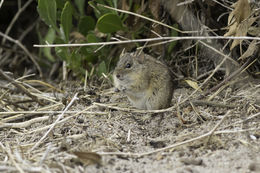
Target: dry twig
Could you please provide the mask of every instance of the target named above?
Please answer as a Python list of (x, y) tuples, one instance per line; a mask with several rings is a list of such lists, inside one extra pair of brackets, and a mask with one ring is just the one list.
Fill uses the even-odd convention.
[(41, 105), (45, 105), (39, 100), (38, 99), (38, 98), (32, 94), (23, 86), (11, 78), (7, 75), (0, 69), (0, 76), (1, 76), (7, 80), (7, 81), (11, 83), (21, 91), (38, 103)]
[(250, 37), (246, 36), (242, 37), (234, 37), (216, 36), (185, 36), (183, 37), (158, 37), (154, 38), (138, 39), (132, 40), (116, 41), (106, 42), (90, 43), (86, 43), (78, 44), (80, 43), (70, 44), (56, 44), (38, 45), (35, 44), (32, 46), (37, 47), (75, 47), (90, 46), (107, 45), (124, 44), (131, 43), (148, 42), (157, 41), (170, 40), (174, 41), (183, 40), (206, 40), (210, 39), (221, 40), (226, 39), (241, 40), (256, 40), (260, 41), (260, 38), (258, 37)]
[[(108, 113), (104, 112), (96, 112), (86, 111), (92, 108), (94, 107), (92, 106), (89, 107), (83, 110), (78, 112), (74, 115), (67, 117), (56, 123), (56, 125), (61, 124), (68, 121), (69, 120), (74, 117), (75, 117), (80, 114), (84, 113), (89, 114), (94, 114), (105, 115)], [(46, 125), (48, 126), (41, 127), (37, 129), (35, 129), (26, 133), (30, 134), (43, 131), (48, 129), (53, 125)]]
[(16, 40), (15, 40), (7, 35), (6, 35), (0, 31), (0, 37), (1, 35), (4, 39), (5, 38), (10, 41), (18, 45), (28, 56), (35, 65), (40, 75), (40, 77), (44, 76), (42, 75), (42, 71), (38, 63), (28, 50), (24, 45), (22, 45), (20, 41)]
[(23, 169), (22, 169), (18, 163), (16, 162), (14, 157), (11, 151), (10, 147), (8, 143), (6, 143), (7, 149), (0, 141), (0, 145), (2, 149), (3, 150), (8, 154), (9, 158), (16, 168), (20, 173), (24, 173)]
[(31, 148), (30, 152), (34, 150), (35, 148), (39, 146), (41, 142), (43, 142), (48, 135), (53, 129), (55, 126), (63, 116), (66, 111), (67, 111), (77, 98), (77, 94), (79, 93), (76, 93), (70, 102), (66, 107), (62, 113), (63, 114), (60, 114), (56, 120), (51, 126), (49, 129), (39, 141)]
[(6, 127), (13, 128), (24, 128), (28, 127), (33, 124), (38, 122), (42, 122), (48, 120), (49, 118), (49, 116), (42, 116), (44, 117), (39, 117), (26, 121), (18, 123), (1, 123), (0, 121), (0, 129), (3, 128), (8, 128)]
[(239, 105), (227, 104), (216, 102), (212, 101), (200, 100), (192, 100), (191, 103), (195, 104), (193, 105), (197, 105), (201, 106), (206, 105), (216, 107), (230, 108), (234, 108), (239, 107)]
[(0, 8), (1, 8), (4, 1), (5, 0), (1, 0), (0, 4)]
[(210, 90), (205, 93), (205, 95), (207, 95), (212, 92), (216, 90), (222, 86), (230, 80), (244, 71), (245, 67), (248, 66), (249, 63), (250, 65), (251, 59), (248, 59), (246, 63), (243, 64), (240, 68), (235, 71), (221, 82), (214, 87), (210, 89)]
[[(181, 142), (171, 145), (166, 147), (151, 151), (142, 153), (135, 153), (127, 152), (129, 153), (121, 152), (98, 152), (98, 154), (103, 155), (117, 155), (133, 157), (142, 157), (148, 155), (154, 154), (156, 153), (165, 151), (185, 145), (196, 141), (201, 140), (205, 138), (210, 136), (212, 134), (211, 131), (209, 132), (194, 138)], [(260, 128), (251, 128), (251, 129), (233, 130), (225, 130), (215, 131), (214, 135), (225, 134), (235, 133), (239, 133), (251, 131), (256, 131), (260, 129)]]
[[(5, 35), (8, 35), (13, 26), (15, 22), (23, 11), (30, 5), (33, 0), (28, 0), (21, 9), (20, 7), (16, 14), (13, 18), (6, 30), (5, 33)], [(2, 45), (4, 44), (7, 38), (5, 36), (2, 41)]]
[(216, 130), (225, 119), (230, 113), (232, 111), (227, 111), (227, 112), (223, 117), (216, 125), (213, 129), (209, 132), (210, 134), (208, 138), (207, 143), (211, 140), (210, 139)]

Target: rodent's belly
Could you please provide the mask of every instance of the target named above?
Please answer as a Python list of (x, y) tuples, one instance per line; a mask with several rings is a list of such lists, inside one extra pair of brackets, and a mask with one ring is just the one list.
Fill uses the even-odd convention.
[(130, 101), (134, 107), (138, 108), (139, 109), (147, 109), (146, 105), (147, 99), (147, 97), (145, 93), (143, 92), (139, 92), (137, 93), (126, 93), (127, 96)]

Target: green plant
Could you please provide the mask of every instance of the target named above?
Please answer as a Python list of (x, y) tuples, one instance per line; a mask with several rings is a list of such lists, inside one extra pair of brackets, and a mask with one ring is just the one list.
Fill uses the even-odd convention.
[[(41, 43), (57, 44), (78, 43), (89, 43), (110, 41), (112, 36), (120, 31), (120, 35), (126, 38), (134, 39), (154, 37), (154, 34), (150, 31), (155, 29), (155, 31), (162, 35), (164, 31), (159, 27), (153, 29), (152, 22), (130, 15), (123, 13), (119, 13), (113, 10), (106, 8), (101, 5), (106, 5), (111, 7), (124, 9), (153, 18), (153, 15), (149, 7), (138, 1), (98, 0), (87, 1), (85, 0), (38, 0), (38, 11), (41, 18), (49, 27), (48, 31), (45, 36), (42, 37)], [(55, 61), (57, 57), (61, 60), (66, 61), (67, 66), (72, 72), (78, 76), (84, 76), (86, 69), (90, 74), (95, 74), (99, 76), (110, 71), (110, 66), (115, 59), (110, 56), (118, 57), (123, 46), (117, 45), (109, 45), (105, 46), (69, 47), (56, 47), (54, 56), (50, 48), (43, 48), (42, 52), (44, 56), (51, 62)], [(123, 45), (130, 51), (136, 47), (143, 45), (143, 43), (137, 43), (133, 44)], [(175, 46), (176, 42), (168, 43), (168, 55), (171, 53)], [(179, 34), (175, 31), (171, 31), (170, 35), (175, 36)], [(159, 51), (161, 51), (162, 47), (160, 47)]]
[[(114, 7), (117, 7), (117, 0), (105, 0), (89, 1), (85, 4), (87, 1), (83, 0), (77, 0), (73, 1), (67, 0), (38, 0), (38, 5), (37, 9), (41, 19), (49, 26), (48, 32), (46, 34), (42, 39), (41, 43), (56, 44), (65, 44), (73, 42), (82, 43), (89, 43), (110, 40), (111, 34), (120, 30), (126, 30), (122, 22), (126, 17), (123, 15), (118, 16), (117, 12), (96, 5), (97, 3), (107, 5)], [(90, 46), (88, 47), (79, 47), (75, 48), (63, 47), (56, 47), (55, 52), (56, 56), (52, 55), (51, 48), (43, 48), (42, 52), (49, 61), (54, 62), (57, 57), (66, 62), (69, 69), (70, 69), (78, 76), (82, 76), (85, 74), (85, 70), (92, 71), (94, 67), (94, 73), (100, 76), (103, 73), (107, 73), (109, 68), (109, 60), (107, 56), (112, 46), (107, 46), (104, 48), (99, 49), (99, 46)], [(91, 6), (90, 11), (84, 11), (84, 6)]]

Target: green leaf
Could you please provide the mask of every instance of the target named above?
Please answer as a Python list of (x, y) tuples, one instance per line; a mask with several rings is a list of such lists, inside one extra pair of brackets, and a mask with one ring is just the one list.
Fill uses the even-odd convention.
[(69, 1), (66, 2), (61, 14), (61, 24), (62, 30), (64, 33), (65, 37), (65, 41), (68, 42), (69, 40), (69, 34), (72, 27), (72, 12), (73, 10), (71, 5)]
[[(55, 52), (58, 57), (63, 60), (68, 61), (69, 57), (69, 48), (67, 47), (55, 47)], [(64, 41), (62, 39), (58, 38), (56, 38), (55, 43), (60, 44), (64, 44)]]
[(97, 5), (93, 2), (95, 1), (88, 1), (89, 6), (91, 6), (94, 10), (95, 15), (98, 19), (100, 17), (101, 13), (97, 7)]
[[(57, 8), (59, 9), (63, 9), (64, 5), (66, 1), (67, 0), (55, 0), (56, 2)], [(57, 14), (57, 16), (58, 16), (58, 15)]]
[(57, 8), (56, 5), (56, 1), (54, 0), (38, 0), (38, 5), (37, 9), (40, 16), (43, 21), (48, 25), (56, 29), (57, 31), (56, 20), (56, 12)]
[(79, 52), (77, 51), (79, 50), (74, 50), (71, 54), (68, 60), (67, 61), (68, 64), (67, 64), (70, 69), (72, 69), (73, 72), (77, 75), (82, 75), (86, 72), (85, 71), (82, 66), (82, 58)]
[(111, 33), (115, 32), (119, 30), (123, 30), (124, 28), (122, 24), (121, 20), (118, 15), (110, 13), (108, 13), (104, 15), (99, 18), (97, 22), (97, 27), (100, 32), (107, 33)]
[(93, 33), (91, 33), (87, 35), (87, 39), (88, 43), (94, 43), (99, 42), (99, 41), (95, 34)]
[(75, 0), (75, 3), (78, 8), (79, 11), (81, 15), (84, 15), (84, 12), (85, 0)]
[(83, 56), (83, 58), (86, 62), (90, 62), (94, 64), (97, 62), (98, 58), (96, 54), (94, 52), (93, 48), (87, 47), (81, 47), (80, 50), (80, 52)]
[[(55, 30), (52, 28), (50, 28), (47, 33), (44, 39), (48, 44), (52, 44), (54, 42), (56, 34), (55, 36)], [(47, 47), (45, 47), (44, 49), (43, 47), (43, 52), (46, 57), (51, 61), (54, 62), (55, 59), (54, 58), (51, 53), (51, 48)]]
[(77, 50), (74, 50), (71, 55), (71, 61), (69, 65), (74, 69), (80, 69), (81, 65), (81, 57)]
[(100, 18), (103, 14), (110, 13), (117, 14), (117, 12), (113, 10), (100, 6), (96, 5), (99, 4), (107, 5), (107, 3), (103, 0), (94, 0), (92, 1), (88, 1), (89, 6), (91, 6), (93, 8), (95, 15), (96, 18)]
[(85, 36), (87, 35), (88, 31), (93, 30), (94, 30), (95, 26), (95, 20), (90, 16), (85, 16), (81, 18), (79, 22), (79, 27), (78, 25), (79, 29), (78, 27), (79, 32)]
[(100, 77), (102, 74), (103, 73), (107, 73), (106, 65), (104, 61), (102, 61), (99, 65), (97, 71), (98, 76)]

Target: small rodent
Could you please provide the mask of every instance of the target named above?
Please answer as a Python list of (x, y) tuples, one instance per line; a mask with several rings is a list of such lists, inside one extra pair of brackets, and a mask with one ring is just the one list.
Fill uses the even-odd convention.
[(145, 54), (142, 52), (126, 53), (122, 52), (120, 56), (120, 60), (118, 62), (113, 74), (114, 84), (117, 91), (120, 91), (126, 95), (133, 106), (139, 109), (156, 110), (166, 108), (170, 106), (171, 101), (173, 93), (173, 82), (171, 72), (166, 65), (147, 54)]

